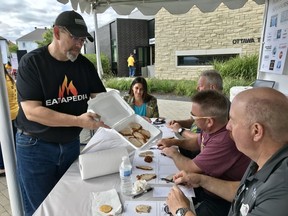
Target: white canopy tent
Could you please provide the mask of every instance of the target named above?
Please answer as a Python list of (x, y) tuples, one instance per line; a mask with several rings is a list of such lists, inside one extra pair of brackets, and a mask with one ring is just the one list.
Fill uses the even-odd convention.
[[(136, 7), (140, 11), (145, 15), (154, 15), (163, 7), (172, 14), (182, 14), (188, 12), (194, 5), (198, 7), (202, 12), (211, 12), (215, 10), (222, 2), (230, 9), (238, 9), (244, 6), (247, 0), (70, 0), (73, 9), (75, 10), (79, 9), (83, 12), (90, 14), (93, 10), (97, 13), (102, 13), (106, 11), (110, 6), (120, 15), (129, 15)], [(264, 4), (266, 0), (253, 0), (258, 4)], [(69, 0), (56, 0), (59, 2), (65, 4), (69, 2)]]
[[(97, 64), (97, 70), (100, 77), (102, 79), (103, 72), (100, 55), (100, 48), (99, 44), (98, 35), (97, 13), (102, 13), (106, 11), (110, 6), (120, 15), (129, 15), (136, 7), (143, 15), (155, 15), (162, 8), (164, 8), (172, 14), (183, 14), (188, 12), (193, 6), (197, 6), (202, 12), (211, 12), (215, 10), (221, 3), (225, 4), (229, 9), (238, 9), (244, 6), (247, 0), (70, 0), (73, 9), (76, 10), (80, 9), (83, 14), (85, 12), (89, 14), (93, 12), (94, 13), (95, 35), (96, 56)], [(264, 4), (266, 0), (252, 0), (259, 4)], [(70, 1), (68, 0), (56, 0), (61, 3), (66, 4)]]
[[(188, 12), (193, 6), (197, 6), (202, 12), (212, 12), (222, 3), (226, 5), (230, 9), (237, 9), (243, 7), (248, 0), (70, 0), (71, 4), (74, 10), (80, 9), (83, 13), (85, 12), (89, 14), (93, 12), (95, 19), (96, 45), (97, 67), (100, 78), (102, 75), (102, 68), (100, 58), (100, 54), (99, 43), (97, 39), (97, 13), (104, 13), (110, 6), (120, 15), (128, 15), (136, 8), (145, 15), (154, 15), (163, 7), (172, 14), (182, 14)], [(15, 165), (16, 163), (14, 147), (10, 144), (13, 143), (12, 130), (9, 118), (9, 111), (5, 81), (4, 76), (0, 76), (1, 86), (0, 85), (1, 91), (0, 115), (1, 122), (0, 127), (0, 135), (4, 160), (6, 167), (6, 175), (11, 207), (12, 211), (12, 215), (24, 215), (23, 212), (19, 189), (16, 178), (16, 169)], [(264, 4), (266, 0), (253, 0), (258, 4)], [(68, 4), (69, 0), (56, 0), (64, 4)], [(3, 65), (2, 59), (0, 54), (0, 65)], [(0, 71), (3, 75), (3, 67)]]

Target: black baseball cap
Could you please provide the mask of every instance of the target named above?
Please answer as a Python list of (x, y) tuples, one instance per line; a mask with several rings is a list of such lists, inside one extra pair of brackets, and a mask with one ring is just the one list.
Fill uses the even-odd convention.
[(73, 11), (66, 11), (59, 14), (55, 21), (54, 25), (61, 26), (65, 27), (73, 36), (80, 37), (87, 37), (91, 43), (92, 42), (95, 41), (94, 40), (92, 36), (88, 33), (86, 24), (82, 16), (76, 12), (72, 10)]

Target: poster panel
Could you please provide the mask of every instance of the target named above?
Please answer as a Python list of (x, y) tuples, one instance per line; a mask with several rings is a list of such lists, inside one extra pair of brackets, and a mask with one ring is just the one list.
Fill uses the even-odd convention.
[(264, 41), (261, 60), (260, 67), (260, 71), (263, 72), (279, 74), (283, 74), (287, 54), (288, 40), (288, 0), (270, 0), (266, 18), (266, 25), (265, 29), (263, 43)]

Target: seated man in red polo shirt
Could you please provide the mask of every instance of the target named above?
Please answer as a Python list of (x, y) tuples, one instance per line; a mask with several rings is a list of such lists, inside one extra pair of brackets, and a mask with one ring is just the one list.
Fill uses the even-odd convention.
[[(250, 159), (242, 153), (238, 151), (233, 140), (231, 138), (229, 132), (226, 128), (229, 103), (224, 95), (214, 90), (208, 90), (199, 92), (192, 97), (192, 107), (191, 116), (195, 121), (195, 123), (201, 130), (197, 137), (193, 138), (187, 138), (182, 140), (172, 139), (161, 139), (158, 143), (158, 147), (162, 150), (164, 154), (172, 158), (175, 164), (179, 170), (183, 170), (187, 172), (200, 173), (226, 180), (239, 181), (242, 177), (246, 169), (250, 162)], [(201, 204), (196, 209), (197, 216), (226, 216), (229, 211), (231, 203), (215, 195), (203, 190), (196, 191), (196, 197)], [(181, 147), (188, 150), (193, 151), (200, 150), (200, 152), (193, 160), (182, 155), (175, 146)]]

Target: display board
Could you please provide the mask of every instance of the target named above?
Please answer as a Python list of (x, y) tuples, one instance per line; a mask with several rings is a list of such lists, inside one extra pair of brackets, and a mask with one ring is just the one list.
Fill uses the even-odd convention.
[(264, 21), (264, 25), (262, 37), (262, 45), (261, 50), (259, 67), (258, 74), (258, 79), (270, 80), (274, 80), (276, 82), (274, 88), (288, 95), (288, 57), (287, 53), (288, 43), (288, 0), (266, 0), (265, 16)]

